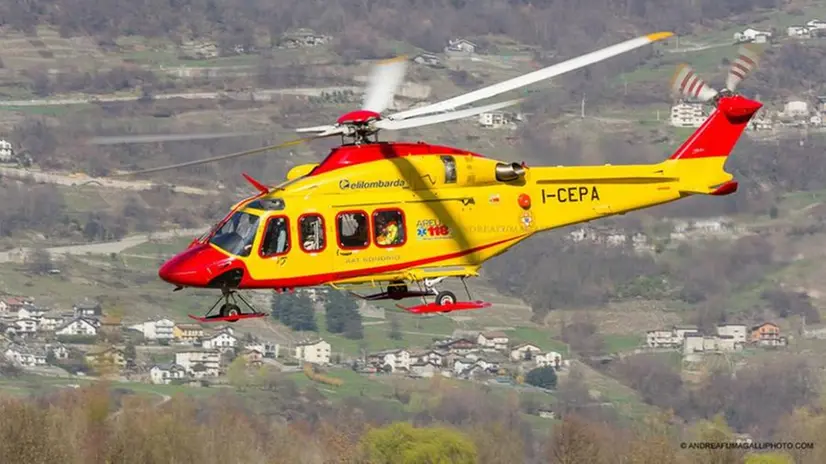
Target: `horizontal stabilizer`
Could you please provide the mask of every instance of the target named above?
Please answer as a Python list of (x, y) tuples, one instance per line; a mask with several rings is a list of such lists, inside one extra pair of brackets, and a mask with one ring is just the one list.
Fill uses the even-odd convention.
[(739, 183), (733, 179), (722, 184), (715, 186), (702, 188), (684, 187), (680, 187), (680, 191), (684, 193), (693, 194), (717, 196), (723, 196), (735, 193), (738, 189)]

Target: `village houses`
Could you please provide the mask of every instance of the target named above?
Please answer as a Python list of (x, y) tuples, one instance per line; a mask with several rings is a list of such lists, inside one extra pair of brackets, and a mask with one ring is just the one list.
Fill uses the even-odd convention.
[(307, 341), (297, 344), (295, 348), (295, 358), (304, 362), (322, 365), (326, 365), (330, 363), (331, 357), (331, 345), (327, 342), (323, 340), (317, 340), (315, 341)]
[(107, 366), (111, 366), (119, 368), (123, 368), (126, 364), (126, 360), (123, 348), (111, 346), (112, 347), (100, 348), (96, 348), (86, 353), (85, 357), (87, 364), (94, 367)]
[(398, 349), (394, 350), (387, 350), (371, 354), (368, 358), (368, 362), (377, 368), (390, 372), (394, 372), (399, 369), (409, 371), (411, 363), (411, 356), (409, 351), (402, 349)]
[(506, 334), (500, 331), (493, 331), (489, 332), (485, 332), (479, 333), (477, 340), (477, 344), (484, 349), (490, 349), (502, 351), (507, 350), (509, 340)]
[(202, 341), (202, 347), (206, 349), (217, 349), (222, 351), (226, 351), (235, 348), (239, 340), (232, 334), (232, 329), (226, 328), (203, 340)]
[(210, 350), (194, 349), (179, 352), (175, 354), (175, 364), (179, 365), (185, 369), (187, 373), (195, 378), (212, 377), (218, 376), (220, 372), (220, 353), (216, 350)]
[(513, 361), (529, 361), (533, 359), (535, 355), (540, 354), (542, 350), (537, 346), (533, 344), (529, 343), (523, 343), (514, 347), (510, 352), (510, 359)]
[(174, 380), (181, 380), (186, 378), (186, 369), (183, 367), (175, 363), (166, 363), (168, 364), (155, 365), (150, 370), (150, 379), (153, 384), (168, 384)]
[(90, 299), (85, 299), (73, 306), (73, 309), (75, 317), (97, 318), (102, 316), (102, 309), (101, 304), (97, 302)]
[(173, 328), (173, 337), (175, 341), (183, 343), (195, 344), (200, 339), (204, 336), (204, 330), (200, 325), (194, 324), (176, 324)]
[(58, 336), (81, 336), (92, 337), (97, 335), (97, 325), (95, 320), (84, 317), (78, 317), (56, 328), (55, 333)]
[(788, 343), (786, 337), (781, 336), (781, 332), (779, 326), (771, 322), (766, 322), (753, 326), (750, 330), (750, 342), (759, 346), (784, 346)]
[(171, 341), (173, 338), (173, 330), (175, 323), (168, 319), (161, 319), (153, 321), (149, 321), (133, 325), (128, 328), (139, 332), (143, 334), (144, 339), (154, 341)]

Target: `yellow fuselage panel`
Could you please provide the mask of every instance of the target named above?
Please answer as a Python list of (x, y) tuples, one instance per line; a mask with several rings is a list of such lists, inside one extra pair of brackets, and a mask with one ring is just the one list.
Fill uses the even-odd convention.
[[(403, 275), (411, 269), (462, 267), (472, 269), (536, 232), (672, 201), (682, 197), (680, 180), (675, 163), (669, 161), (653, 165), (581, 167), (545, 167), (529, 168), (524, 180), (511, 183), (496, 182), (494, 176), (497, 160), (466, 156), (455, 156), (455, 175), (449, 174), (439, 156), (416, 156), (376, 161), (293, 180), (269, 196), (284, 199), (285, 207), (282, 211), (248, 210), (260, 216), (264, 225), (268, 217), (285, 216), (289, 218), (290, 251), (282, 256), (262, 258), (258, 255), (265, 227), (259, 226), (250, 257), (242, 258), (251, 277), (256, 280), (299, 278), (318, 275), (330, 275), (332, 280), (351, 282), (376, 280), (376, 270), (382, 277)], [(344, 212), (362, 212), (369, 216), (370, 245), (362, 249), (343, 249), (339, 246), (336, 216)], [(403, 233), (406, 239), (402, 246), (377, 247), (374, 213), (390, 208), (403, 212)], [(298, 218), (307, 213), (319, 213), (324, 219), (325, 248), (319, 252), (304, 252), (300, 245)], [(725, 181), (727, 175), (719, 167), (719, 157), (681, 161), (679, 171), (690, 170), (694, 177), (705, 171)]]

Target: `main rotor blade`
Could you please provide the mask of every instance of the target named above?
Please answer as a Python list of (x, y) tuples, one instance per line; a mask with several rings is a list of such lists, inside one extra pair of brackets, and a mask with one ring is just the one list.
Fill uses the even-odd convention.
[(726, 88), (733, 92), (739, 84), (752, 72), (756, 69), (759, 64), (759, 58), (760, 49), (752, 44), (745, 44), (738, 49), (739, 56), (732, 64), (726, 80)]
[(520, 103), (524, 99), (515, 99), (508, 101), (456, 111), (433, 115), (428, 115), (420, 117), (397, 121), (395, 120), (380, 120), (375, 123), (376, 128), (387, 130), (397, 130), (424, 126), (449, 121), (465, 118), (483, 113), (497, 110)]
[(236, 158), (297, 145), (321, 138), (329, 137), (331, 135), (320, 135), (318, 136), (308, 137), (294, 140), (279, 144), (230, 154), (217, 156), (209, 158), (170, 165), (125, 173), (114, 174), (107, 177), (127, 177), (142, 174), (158, 172), (192, 166), (199, 165)]
[(397, 90), (404, 79), (407, 62), (407, 56), (401, 56), (379, 63), (372, 69), (368, 79), (368, 83), (363, 102), (362, 109), (374, 112), (380, 114), (389, 107)]
[(431, 105), (400, 112), (389, 116), (389, 119), (398, 120), (444, 111), (485, 99), (547, 79), (593, 64), (663, 39), (673, 36), (672, 32), (658, 32), (626, 41), (530, 73)]
[(201, 140), (221, 138), (242, 137), (256, 135), (256, 132), (232, 132), (228, 133), (216, 133), (172, 134), (151, 134), (91, 137), (86, 142), (93, 145), (108, 145), (138, 143), (147, 143), (176, 141)]

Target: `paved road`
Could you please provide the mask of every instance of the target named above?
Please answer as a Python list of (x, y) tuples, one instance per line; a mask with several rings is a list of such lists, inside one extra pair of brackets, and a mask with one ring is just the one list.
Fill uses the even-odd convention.
[[(363, 87), (347, 86), (331, 86), (333, 87), (310, 88), (291, 88), (255, 90), (250, 92), (193, 92), (153, 95), (154, 100), (165, 100), (178, 98), (191, 99), (214, 99), (225, 98), (234, 100), (255, 101), (265, 101), (284, 96), (319, 96), (324, 92), (329, 93), (337, 91), (344, 91), (363, 92)], [(109, 102), (121, 102), (136, 101), (142, 97), (135, 95), (118, 96), (114, 95), (104, 95), (97, 97), (51, 99), (0, 101), (0, 106), (24, 107), (39, 106), (70, 105)]]
[[(68, 186), (92, 185), (107, 188), (112, 188), (124, 190), (131, 190), (138, 191), (147, 190), (166, 184), (159, 184), (149, 181), (125, 181), (91, 177), (81, 174), (68, 174), (50, 173), (25, 169), (5, 167), (0, 167), (0, 176), (21, 179), (30, 179), (40, 183), (47, 183)], [(171, 186), (175, 192), (197, 195), (207, 195), (217, 193), (217, 192), (192, 187), (180, 186)]]
[[(126, 237), (118, 241), (89, 244), (64, 246), (48, 248), (45, 249), (54, 257), (69, 255), (102, 254), (119, 253), (127, 249), (141, 244), (150, 241), (151, 239), (160, 240), (182, 237), (188, 237), (195, 238), (205, 231), (207, 227), (196, 229), (175, 229), (167, 231), (150, 234), (143, 234)], [(0, 252), (0, 263), (5, 262), (22, 262), (23, 258), (33, 249), (30, 248), (19, 248), (4, 252)]]

